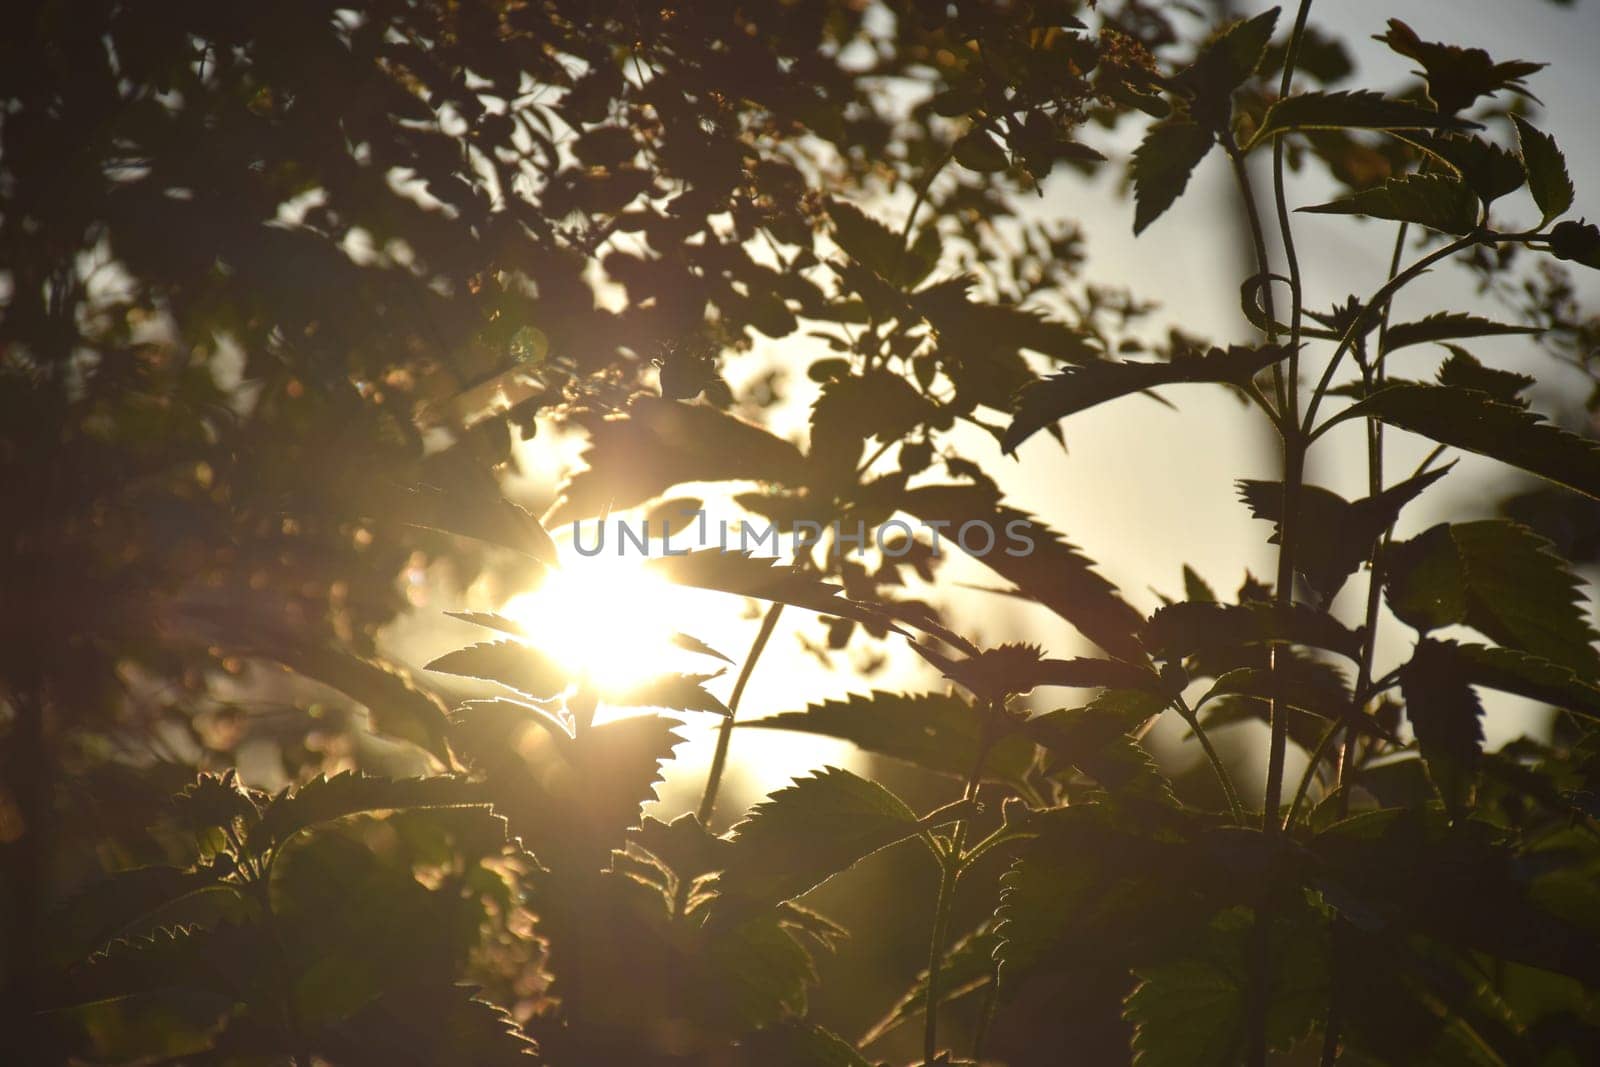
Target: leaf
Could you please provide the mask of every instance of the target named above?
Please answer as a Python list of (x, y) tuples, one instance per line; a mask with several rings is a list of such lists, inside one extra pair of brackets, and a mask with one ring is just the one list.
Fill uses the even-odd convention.
[(824, 1028), (797, 1020), (790, 1020), (765, 1027), (741, 1039), (740, 1048), (744, 1055), (741, 1062), (749, 1067), (873, 1067), (849, 1043)]
[(1464, 623), (1498, 642), (1575, 670), (1585, 680), (1600, 676), (1600, 653), (1593, 647), (1596, 637), (1581, 595), (1581, 582), (1552, 550), (1549, 542), (1524, 526), (1505, 520), (1486, 520), (1467, 523), (1436, 525), (1413, 539), (1391, 545), (1386, 561), (1386, 599), (1395, 615), (1424, 634), (1447, 625)]
[(285, 645), (270, 652), (271, 656), (297, 672), (341, 692), (367, 707), (371, 724), (375, 730), (416, 744), (449, 767), (451, 758), (446, 739), (449, 727), (442, 702), (432, 694), (415, 686), (403, 670), (379, 660), (360, 657), (333, 646)]
[(1403, 381), (1383, 388), (1334, 416), (1327, 425), (1357, 417), (1370, 417), (1443, 443), (1492, 458), (1600, 500), (1600, 445), (1551, 425), (1540, 415), (1476, 390)]
[(471, 807), (489, 811), (481, 787), (455, 776), (398, 779), (370, 776), (349, 770), (329, 778), (320, 775), (294, 790), (286, 788), (271, 799), (258, 824), (252, 828), (245, 842), (249, 851), (257, 856), (278, 847), (296, 834), (315, 825), (360, 813), (446, 807)]
[(470, 1064), (474, 1067), (529, 1067), (540, 1062), (535, 1045), (507, 1011), (480, 998), (474, 988), (434, 979), (387, 991), (349, 1016), (321, 1030), (314, 1040), (318, 1052), (333, 1062), (359, 1067), (428, 1067), (448, 1063)]
[(224, 924), (211, 928), (177, 928), (160, 930), (151, 936), (115, 941), (68, 974), (58, 988), (43, 991), (37, 1001), (55, 1008), (94, 1003), (176, 989), (199, 993), (228, 1005), (245, 998), (271, 960), (271, 939), (262, 924)]
[(1443, 114), (1452, 115), (1467, 108), (1479, 97), (1504, 89), (1527, 95), (1522, 83), (1523, 78), (1542, 69), (1546, 64), (1524, 61), (1494, 62), (1485, 50), (1423, 41), (1407, 24), (1391, 17), (1386, 33), (1375, 38), (1400, 54), (1416, 60), (1422, 64), (1428, 83), (1429, 94)]
[(1274, 102), (1267, 110), (1260, 127), (1250, 142), (1250, 147), (1272, 136), (1291, 131), (1345, 129), (1462, 129), (1475, 127), (1477, 124), (1406, 101), (1386, 97), (1376, 91), (1311, 92), (1283, 98)]
[(1557, 708), (1593, 718), (1600, 718), (1600, 688), (1583, 679), (1572, 669), (1540, 657), (1510, 649), (1452, 642), (1437, 642), (1454, 658), (1453, 672), (1471, 683), (1541, 701)]
[(1175, 117), (1153, 124), (1132, 157), (1131, 169), (1136, 207), (1133, 229), (1137, 236), (1167, 210), (1183, 192), (1194, 169), (1209, 152), (1215, 140), (1211, 131), (1188, 119)]
[[(946, 1005), (986, 987), (993, 981), (997, 965), (993, 955), (1001, 939), (986, 925), (957, 939), (944, 953), (939, 970), (939, 1004)], [(928, 973), (925, 968), (913, 984), (880, 1020), (876, 1022), (859, 1041), (862, 1046), (870, 1045), (906, 1023), (923, 1015), (926, 1008)]]
[(1028, 692), (1040, 686), (1054, 686), (1075, 688), (1130, 688), (1159, 692), (1163, 686), (1154, 672), (1117, 661), (1093, 658), (1047, 659), (1036, 645), (1009, 644), (976, 652), (961, 660), (950, 658), (929, 644), (913, 643), (913, 649), (948, 678), (968, 689), (984, 704), (1001, 703), (1007, 697)]
[(1521, 158), (1485, 139), (1465, 134), (1448, 133), (1439, 135), (1421, 134), (1407, 134), (1400, 137), (1449, 167), (1487, 204), (1520, 188), (1527, 179)]
[[(1131, 1045), (1137, 1067), (1232, 1067), (1243, 1060), (1248, 1042), (1251, 993), (1250, 943), (1254, 920), (1244, 908), (1221, 914), (1200, 936), (1198, 945), (1184, 957), (1137, 969), (1140, 983), (1125, 1000), (1123, 1018), (1135, 1026)], [(1268, 1049), (1283, 1051), (1305, 1036), (1327, 1002), (1328, 974), (1320, 938), (1305, 922), (1295, 926), (1279, 921), (1272, 942), (1274, 981), (1266, 1019)]]
[(1391, 352), (1412, 345), (1476, 337), (1536, 334), (1541, 332), (1540, 328), (1499, 323), (1471, 314), (1455, 312), (1438, 312), (1418, 321), (1390, 325), (1384, 335), (1386, 351)]
[(984, 173), (1005, 171), (1011, 163), (1005, 152), (992, 136), (982, 129), (973, 129), (954, 142), (953, 153), (955, 161), (968, 169)]
[(463, 721), (481, 723), (498, 718), (503, 722), (520, 724), (524, 722), (537, 723), (559, 742), (569, 741), (576, 735), (573, 723), (563, 714), (536, 704), (504, 697), (491, 699), (466, 701), (454, 711), (458, 731)]
[[(1138, 663), (1145, 657), (1135, 635), (1142, 623), (1137, 613), (1121, 598), (1114, 586), (1093, 569), (1093, 563), (1056, 532), (1027, 513), (1000, 504), (997, 490), (983, 485), (933, 485), (910, 490), (899, 500), (899, 508), (937, 530), (942, 528), (959, 543), (962, 529), (975, 522), (997, 535), (994, 549), (976, 557), (987, 567), (1016, 585), (1023, 596), (1039, 603), (1077, 627), (1088, 638), (1112, 655)], [(1026, 535), (1027, 546), (1006, 544), (1013, 532)]]
[(1272, 8), (1253, 17), (1234, 21), (1224, 27), (1202, 46), (1194, 62), (1172, 79), (1173, 88), (1189, 98), (1189, 110), (1207, 130), (1226, 130), (1232, 113), (1231, 96), (1257, 69), (1265, 52), (1279, 13), (1278, 8)]
[(446, 654), (428, 663), (424, 669), (460, 676), (489, 680), (539, 699), (554, 697), (568, 687), (570, 678), (566, 670), (538, 649), (518, 641), (508, 640), (475, 644)]
[(1542, 213), (1541, 225), (1546, 225), (1572, 208), (1575, 194), (1564, 156), (1553, 138), (1532, 126), (1522, 116), (1512, 115), (1516, 127), (1521, 157), (1528, 176), (1530, 191), (1536, 204)]
[[(1303, 484), (1300, 491), (1295, 568), (1327, 604), (1371, 553), (1379, 538), (1396, 520), (1402, 508), (1450, 470), (1448, 466), (1410, 478), (1375, 495), (1352, 503), (1327, 489)], [(1280, 543), (1283, 489), (1280, 482), (1241, 480), (1238, 484), (1242, 498), (1256, 518), (1274, 522), (1274, 533), (1268, 543)]]
[(1098, 782), (1107, 792), (1120, 797), (1137, 797), (1165, 804), (1173, 803), (1172, 789), (1151, 758), (1131, 734), (1166, 709), (1167, 697), (1142, 691), (1108, 690), (1082, 708), (1056, 710), (1029, 719), (1023, 731), (1045, 750), (1044, 772), (1052, 775), (1064, 767), (1074, 767)]
[(694, 813), (684, 813), (667, 824), (650, 816), (644, 816), (638, 828), (629, 832), (629, 839), (647, 851), (670, 871), (676, 880), (692, 882), (702, 876), (722, 868), (729, 843), (726, 839), (713, 835)]
[(424, 485), (409, 487), (368, 486), (364, 502), (378, 517), (391, 516), (405, 525), (434, 530), (510, 549), (545, 564), (554, 564), (558, 557), (553, 541), (539, 521), (519, 506), (502, 497), (493, 478), (484, 473), (451, 481), (447, 487)]
[(681, 711), (711, 712), (724, 716), (731, 716), (731, 712), (723, 702), (704, 689), (703, 683), (718, 675), (694, 675), (671, 673), (659, 676), (621, 690), (602, 688), (602, 700), (610, 706), (652, 707)]
[[(129, 868), (108, 873), (76, 893), (49, 914), (50, 944), (45, 963), (52, 969), (64, 970), (78, 963), (113, 940), (152, 935), (156, 926), (171, 925), (153, 921), (165, 906), (197, 890), (214, 885), (227, 870), (205, 865), (189, 871), (171, 866), (155, 865)], [(137, 928), (147, 916), (151, 921), (144, 929)]]
[(1399, 677), (1407, 713), (1430, 777), (1450, 812), (1458, 816), (1470, 805), (1483, 742), (1482, 719), (1483, 709), (1470, 683), (1454, 670), (1455, 658), (1441, 644), (1425, 637), (1418, 643), (1411, 658), (1400, 668)]
[(707, 548), (685, 554), (652, 558), (645, 564), (661, 576), (677, 584), (786, 604), (903, 633), (879, 608), (848, 599), (841, 589), (798, 567), (736, 551)]
[(795, 446), (757, 426), (710, 407), (642, 395), (634, 400), (623, 418), (587, 417), (579, 421), (589, 433), (589, 443), (582, 456), (588, 468), (573, 475), (563, 485), (561, 499), (549, 517), (552, 523), (565, 523), (639, 505), (686, 482), (751, 480), (796, 485), (804, 482), (804, 460)]
[(526, 628), (517, 621), (497, 613), (472, 611), (447, 611), (443, 613), (448, 617), (517, 637), (530, 637)]
[(1026, 388), (1020, 396), (1016, 414), (1002, 441), (1004, 452), (1011, 453), (1028, 437), (1063, 418), (1106, 401), (1159, 386), (1178, 383), (1216, 383), (1247, 384), (1255, 374), (1288, 356), (1287, 349), (1271, 346), (1252, 347), (1234, 345), (1225, 351), (1215, 347), (1205, 354), (1180, 357), (1164, 363), (1130, 361), (1094, 363), (1066, 369)]
[(1381, 184), (1329, 203), (1298, 208), (1302, 212), (1332, 214), (1352, 214), (1417, 224), (1457, 236), (1467, 234), (1478, 225), (1479, 201), (1461, 178), (1441, 173), (1413, 173), (1387, 179)]
[(1442, 385), (1476, 390), (1488, 394), (1497, 401), (1526, 408), (1527, 402), (1518, 395), (1536, 383), (1532, 376), (1486, 367), (1465, 350), (1453, 345), (1446, 345), (1452, 354), (1437, 371), (1438, 382)]
[(259, 812), (254, 802), (238, 781), (236, 770), (230, 769), (220, 776), (207, 773), (197, 774), (196, 781), (172, 798), (172, 813), (177, 824), (203, 839), (214, 829), (223, 829), (240, 838), (259, 820)]
[(883, 786), (840, 769), (830, 767), (798, 779), (753, 808), (731, 831), (725, 869), (716, 881), (718, 917), (747, 914), (803, 894), (871, 854), (923, 831), (915, 814)]
[(735, 662), (732, 659), (694, 636), (681, 632), (674, 632), (670, 637), (670, 641), (675, 646), (694, 653), (720, 660), (731, 665)]
[(828, 204), (828, 213), (834, 225), (833, 236), (836, 243), (855, 261), (881, 278), (907, 289), (931, 272), (937, 262), (937, 249), (931, 257), (914, 249), (904, 249), (900, 235), (888, 226), (849, 203), (833, 198)]
[(825, 477), (838, 478), (853, 485), (864, 442), (870, 438), (886, 443), (907, 437), (914, 429), (938, 417), (939, 407), (923, 396), (901, 375), (877, 369), (862, 375), (849, 375), (826, 383), (811, 410), (809, 457)]
[(1171, 661), (1197, 656), (1206, 659), (1229, 654), (1240, 648), (1268, 645), (1274, 638), (1333, 651), (1353, 661), (1360, 659), (1361, 633), (1349, 629), (1326, 612), (1301, 604), (1292, 605), (1287, 614), (1287, 631), (1280, 635), (1276, 609), (1270, 601), (1250, 601), (1240, 605), (1207, 601), (1183, 601), (1159, 607), (1142, 629), (1142, 642), (1155, 658)]
[[(901, 760), (944, 775), (964, 778), (972, 769), (980, 743), (981, 712), (954, 695), (941, 693), (909, 694), (875, 691), (809, 705), (804, 711), (786, 712), (739, 725), (743, 728), (790, 730), (846, 740), (867, 752)], [(1022, 789), (1033, 762), (1035, 745), (1026, 738), (1012, 735), (995, 742), (985, 762), (984, 778)]]

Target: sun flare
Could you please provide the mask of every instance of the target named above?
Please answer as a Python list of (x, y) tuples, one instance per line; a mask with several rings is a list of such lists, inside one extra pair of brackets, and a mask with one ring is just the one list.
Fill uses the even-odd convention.
[(603, 556), (569, 558), (561, 567), (550, 569), (537, 588), (508, 599), (501, 612), (521, 625), (539, 648), (572, 670), (585, 676), (601, 693), (629, 688), (665, 673), (683, 669), (683, 651), (673, 644), (677, 588), (644, 566), (642, 558)]

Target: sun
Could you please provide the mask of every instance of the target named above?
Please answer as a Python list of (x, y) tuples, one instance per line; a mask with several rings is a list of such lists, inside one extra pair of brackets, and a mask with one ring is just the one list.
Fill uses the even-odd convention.
[(683, 651), (673, 643), (679, 589), (646, 567), (642, 558), (600, 555), (565, 559), (561, 566), (550, 568), (536, 589), (511, 597), (500, 611), (523, 627), (533, 644), (594, 685), (600, 693), (620, 691), (683, 667)]

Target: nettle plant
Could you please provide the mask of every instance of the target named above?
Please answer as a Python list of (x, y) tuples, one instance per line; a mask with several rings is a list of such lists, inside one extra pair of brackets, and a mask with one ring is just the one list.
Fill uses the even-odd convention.
[[(747, 322), (777, 338), (804, 324), (833, 350), (807, 369), (820, 387), (805, 448), (731, 413), (716, 332), (698, 322), (663, 351), (659, 390), (572, 390), (542, 402), (590, 435), (585, 468), (567, 481), (552, 523), (669, 500), (682, 483), (755, 483), (737, 503), (773, 523), (1030, 523), (1034, 552), (981, 556), (1012, 591), (1068, 620), (1099, 652), (1066, 659), (1029, 644), (982, 648), (914, 592), (937, 575), (930, 552), (839, 554), (822, 545), (790, 561), (706, 549), (649, 564), (671, 581), (767, 604), (744, 659), (730, 660), (676, 619), (681, 647), (736, 675), (727, 700), (706, 689), (712, 671), (611, 688), (549, 655), (508, 617), (464, 613), (496, 636), (433, 661), (432, 672), (495, 682), (515, 695), (464, 701), (446, 715), (396, 675), (408, 730), (446, 772), (401, 780), (347, 772), (268, 795), (209, 774), (178, 795), (167, 822), (199, 846), (190, 864), (125, 870), (66, 905), (49, 962), (63, 975), (33, 997), (59, 1048), (149, 1049), (176, 1062), (795, 1064), (1114, 1061), (1091, 1016), (1111, 998), (1109, 1031), (1141, 1063), (1592, 1063), (1600, 1044), (1600, 848), (1594, 814), (1600, 662), (1578, 579), (1539, 533), (1506, 518), (1439, 524), (1405, 540), (1391, 534), (1404, 509), (1449, 473), (1448, 449), (1484, 454), (1589, 498), (1600, 498), (1600, 449), (1529, 409), (1530, 377), (1483, 365), (1459, 341), (1581, 326), (1551, 313), (1534, 325), (1445, 310), (1406, 322), (1391, 317), (1393, 298), (1428, 269), (1458, 259), (1498, 279), (1530, 253), (1600, 268), (1600, 230), (1569, 218), (1574, 191), (1554, 140), (1503, 106), (1541, 66), (1424, 40), (1396, 20), (1379, 39), (1420, 66), (1425, 87), (1407, 95), (1327, 89), (1351, 69), (1339, 44), (1307, 27), (1308, 1), (1283, 28), (1276, 10), (1223, 27), (1170, 70), (1160, 16), (1130, 5), (1092, 36), (1071, 13), (1033, 9), (1027, 33), (994, 13), (900, 14), (899, 47), (935, 72), (929, 97), (911, 109), (909, 207), (827, 194), (872, 186), (868, 164), (763, 160), (758, 124), (738, 128), (738, 86), (703, 102), (779, 206), (749, 224), (770, 239), (776, 264), (718, 285), (716, 327)], [(1281, 441), (1282, 478), (1237, 486), (1277, 552), (1276, 574), (1223, 599), (1187, 569), (1182, 595), (1145, 618), (1063, 537), (1006, 502), (983, 466), (1092, 406), (1188, 383), (1229, 388)], [(1179, 333), (1140, 360), (1126, 331), (1149, 310), (1119, 294), (1075, 286), (1076, 238), (1013, 216), (1002, 192), (1099, 159), (1073, 132), (1140, 112), (1154, 117), (1130, 163), (1137, 233), (1174, 204), (1200, 160), (1219, 151), (1231, 164), (1257, 268), (1240, 286), (1253, 343), (1214, 348)], [(830, 642), (905, 640), (951, 684), (921, 693), (873, 692), (751, 715), (740, 700), (785, 607), (822, 615)], [(927, 955), (904, 969), (877, 1025), (853, 1041), (807, 1017), (817, 977), (847, 932), (822, 909), (887, 849), (894, 883), (873, 901), (878, 916), (913, 911)], [(723, 834), (710, 828), (739, 725), (826, 735), (922, 773), (820, 768), (759, 802)], [(1395, 226), (1389, 275), (1365, 296), (1305, 292), (1294, 210), (1389, 220)], [(701, 715), (721, 716), (716, 753), (697, 812), (640, 818), (686, 728)], [(536, 569), (558, 565), (547, 532), (510, 505), (464, 527), (455, 509), (433, 508), (422, 523), (524, 551)], [(1344, 423), (1364, 427), (1368, 494), (1353, 501), (1306, 481), (1308, 455)], [(1480, 690), (1526, 696), (1560, 710), (1549, 736), (1484, 751)], [(1169, 780), (1140, 741), (1162, 715), (1181, 717), (1213, 780)], [(606, 108), (583, 97), (568, 116), (595, 175), (635, 174), (607, 155), (651, 149), (600, 134)], [(1261, 789), (1211, 743), (1218, 729), (1250, 719), (1271, 726)], [(666, 240), (698, 202), (660, 209), (648, 201), (613, 218), (612, 230)], [(1293, 205), (1288, 173), (1319, 163), (1354, 191), (1325, 204)], [(641, 39), (594, 99), (650, 90), (653, 39)], [(615, 250), (605, 267), (638, 301), (658, 297), (646, 258)], [(1395, 477), (1383, 460), (1393, 430), (1438, 442), (1421, 466)], [(1379, 675), (1375, 647), (1386, 612), (1416, 634), (1400, 666)], [(1389, 356), (1419, 344), (1447, 351), (1432, 380), (1402, 378)], [(1033, 690), (1091, 690), (1087, 700), (1036, 714)], [(987, 430), (986, 450), (955, 451), (957, 422)], [(878, 922), (855, 930), (851, 950), (870, 954)], [(1254, 158), (1270, 157), (1271, 189), (1255, 189)], [(1286, 776), (1291, 743), (1309, 759), (1298, 781)], [(1364, 569), (1359, 603), (1334, 599)]]

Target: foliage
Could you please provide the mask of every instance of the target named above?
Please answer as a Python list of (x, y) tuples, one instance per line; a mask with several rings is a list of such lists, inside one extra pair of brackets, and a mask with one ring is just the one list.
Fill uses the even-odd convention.
[[(1213, 28), (1144, 2), (634, 4), (300, 0), (272, 5), (19, 4), (0, 17), (0, 534), (0, 847), (4, 847), (6, 1063), (720, 1064), (1057, 1063), (1068, 1053), (1143, 1064), (1591, 1063), (1600, 1048), (1600, 656), (1579, 565), (1600, 559), (1600, 444), (1533, 409), (1534, 377), (1483, 363), (1462, 342), (1539, 343), (1596, 378), (1596, 336), (1562, 264), (1600, 267), (1600, 229), (1570, 217), (1582, 191), (1526, 103), (1540, 64), (1433, 41), (1394, 19), (1377, 40), (1416, 65), (1421, 82), (1396, 93), (1338, 87), (1354, 69), (1342, 42), (1275, 10)], [(991, 473), (1003, 455), (1031, 464), (1074, 414), (1219, 385), (1275, 434), (1281, 473), (1236, 486), (1278, 568), (1224, 600), (1188, 567), (1182, 594), (1146, 617), (1072, 541), (1009, 502)], [(511, 591), (562, 565), (547, 526), (648, 505), (664, 516), (717, 482), (748, 515), (836, 532), (781, 559), (709, 547), (652, 561), (659, 578), (761, 607), (751, 650), (734, 661), (673, 620), (678, 648), (738, 672), (726, 700), (713, 675), (667, 672), (622, 684), (567, 662), (506, 615), (451, 613), (496, 634), (411, 670), (386, 659), (377, 638), (430, 567)], [(1146, 304), (1081, 280), (1079, 237), (1028, 206), (1028, 195), (1113, 165), (1106, 131), (1139, 127), (1126, 167), (1136, 236), (1171, 210), (1206, 157), (1227, 157), (1255, 261), (1240, 290), (1251, 343), (1139, 339)], [(740, 716), (744, 690), (785, 610), (821, 616), (830, 650), (905, 644), (949, 684), (908, 693), (877, 689)], [(838, 531), (905, 517), (944, 532), (1022, 600), (1074, 629), (1067, 647), (981, 642), (981, 617), (948, 603), (937, 540), (841, 552)], [(1300, 278), (1298, 170), (1344, 187), (1300, 212), (1395, 222), (1393, 267), (1371, 293), (1319, 311)], [(737, 736), (753, 728), (841, 739), (864, 758), (797, 778), (730, 823), (715, 807)], [(1452, 448), (1543, 479), (1492, 516), (1398, 532), (1451, 471)], [(1448, 309), (1391, 323), (1396, 294), (1449, 260), (1467, 264), (1516, 321)], [(553, 432), (587, 439), (544, 522), (513, 499), (519, 461)], [(683, 740), (708, 725), (719, 741), (698, 812), (643, 815)], [(1491, 752), (1482, 724), (1491, 691), (1554, 708), (1553, 725)], [(1354, 500), (1306, 480), (1312, 450), (1348, 449), (1370, 477)], [(815, 397), (800, 441), (776, 432), (776, 386), (801, 358)], [(1386, 431), (1439, 445), (1409, 476), (1385, 470)], [(1175, 715), (1201, 770), (1159, 757), (1149, 731)], [(1390, 376), (1391, 353), (1443, 345), (1434, 380)], [(1026, 529), (1030, 552), (976, 551), (951, 532)], [(1263, 721), (1265, 780), (1223, 731)], [(1394, 670), (1375, 666), (1384, 627), (1415, 631)], [(248, 768), (265, 746), (290, 784), (266, 793)], [(742, 373), (775, 351), (778, 378)]]

